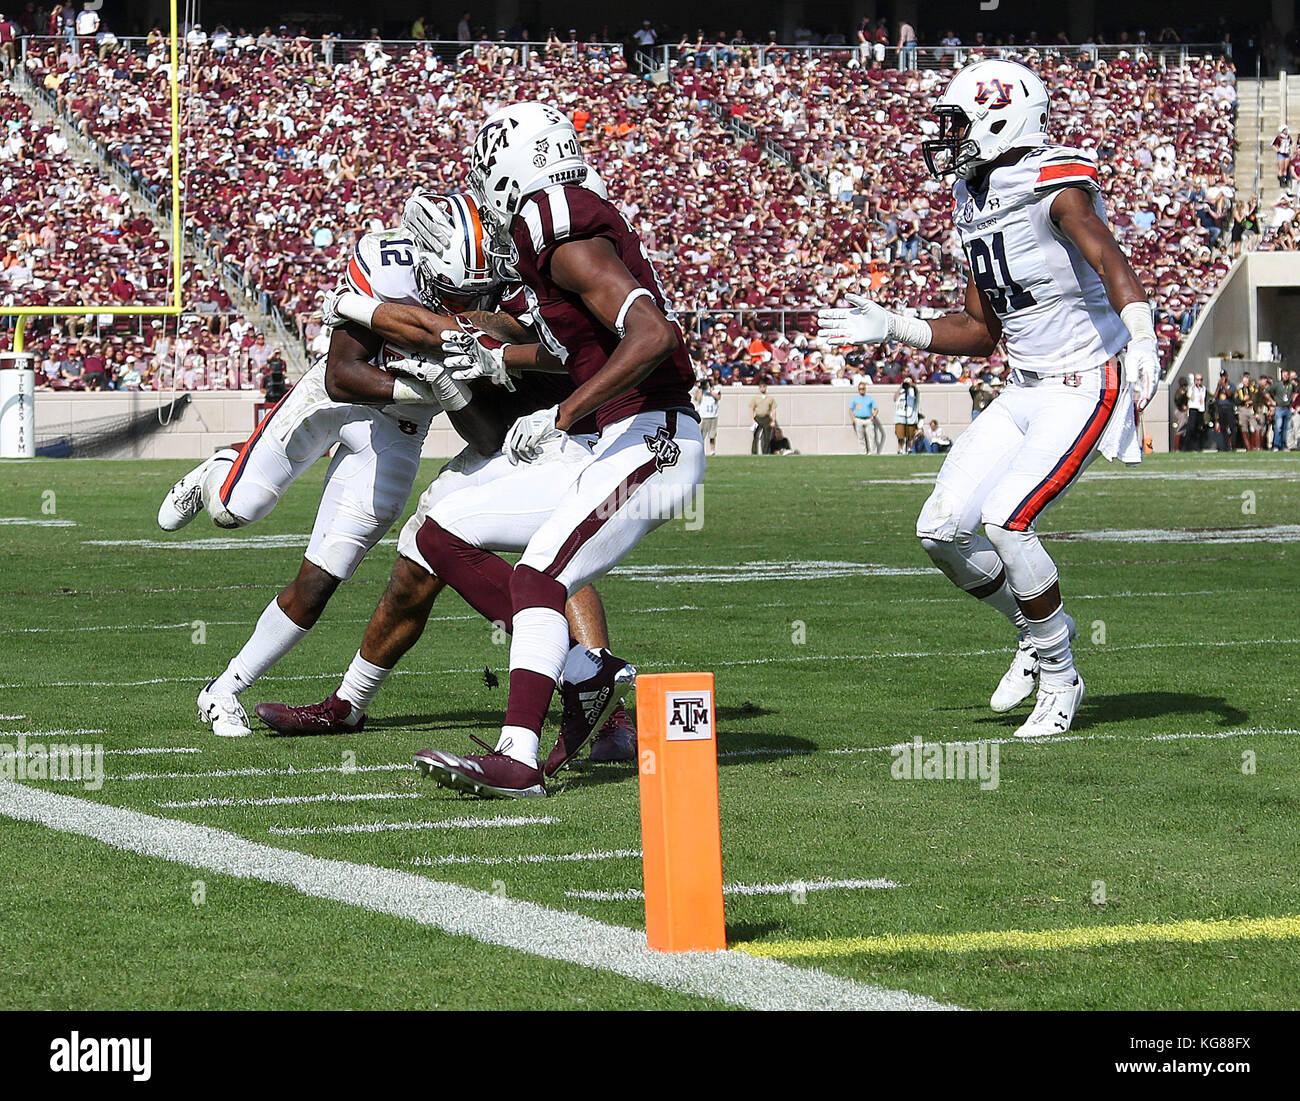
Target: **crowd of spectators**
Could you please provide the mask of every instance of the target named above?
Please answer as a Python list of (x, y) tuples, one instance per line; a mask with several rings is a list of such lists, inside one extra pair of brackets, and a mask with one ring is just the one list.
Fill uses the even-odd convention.
[[(684, 44), (667, 84), (629, 75), (620, 53), (582, 48), (554, 34), (534, 51), (479, 41), (449, 60), (433, 46), (372, 40), (338, 52), (302, 33), (237, 34), (192, 27), (182, 62), (184, 199), (187, 226), (234, 278), (290, 322), (310, 352), (324, 347), (316, 308), (361, 233), (394, 222), (412, 185), (449, 190), (462, 179), (464, 150), (482, 118), (498, 106), (523, 98), (548, 98), (568, 110), (613, 200), (638, 230), (685, 319), (698, 365), (728, 381), (830, 382), (852, 386), (857, 377), (949, 381), (970, 379), (967, 363), (894, 347), (863, 352), (822, 347), (816, 339), (810, 309), (862, 287), (886, 305), (932, 314), (959, 306), (965, 275), (944, 185), (927, 177), (918, 152), (928, 109), (949, 74), (939, 69), (898, 71), (853, 48), (812, 58), (777, 49), (764, 54), (727, 39), (727, 52)], [(1054, 139), (1095, 153), (1116, 232), (1158, 304), (1157, 329), (1166, 363), (1238, 250), (1296, 247), (1296, 222), (1252, 208), (1231, 181), (1236, 80), (1227, 60), (1195, 58), (1181, 67), (1136, 44), (1132, 55), (1107, 61), (1028, 45), (1017, 54), (1041, 69), (1053, 91)], [(35, 85), (148, 194), (165, 200), (170, 181), (167, 47), (157, 33), (142, 47), (64, 38), (30, 41), (26, 71)], [(948, 65), (979, 55), (979, 43), (951, 49)], [(206, 321), (199, 326), (219, 340), (230, 326)], [(788, 162), (763, 154), (765, 141), (785, 150)], [(215, 315), (230, 306), (214, 288)], [(129, 267), (132, 282), (150, 277)]]

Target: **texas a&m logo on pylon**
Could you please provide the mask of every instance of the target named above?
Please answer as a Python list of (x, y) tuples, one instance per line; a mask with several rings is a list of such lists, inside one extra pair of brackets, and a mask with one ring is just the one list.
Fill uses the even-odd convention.
[(690, 692), (669, 692), (665, 693), (666, 713), (666, 739), (670, 741), (707, 740), (713, 738), (713, 708), (712, 691)]
[[(978, 82), (974, 101), (978, 104), (983, 105), (987, 103), (990, 110), (995, 110), (1007, 107), (1011, 104), (1011, 97), (1012, 85), (996, 79)], [(989, 103), (990, 98), (994, 101)]]

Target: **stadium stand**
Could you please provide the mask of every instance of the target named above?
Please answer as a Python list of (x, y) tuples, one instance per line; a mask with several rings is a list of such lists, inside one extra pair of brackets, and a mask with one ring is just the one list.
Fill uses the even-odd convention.
[[(315, 352), (323, 346), (315, 306), (358, 236), (376, 224), (393, 224), (411, 185), (448, 189), (458, 182), (463, 151), (478, 122), (496, 106), (521, 98), (549, 98), (566, 107), (582, 130), (587, 152), (626, 215), (637, 225), (690, 327), (700, 366), (717, 364), (731, 380), (846, 381), (860, 368), (880, 379), (964, 379), (963, 364), (899, 349), (878, 363), (854, 363), (815, 342), (809, 309), (865, 284), (884, 303), (931, 313), (955, 307), (965, 280), (942, 185), (926, 175), (918, 152), (926, 110), (947, 77), (944, 69), (861, 68), (853, 49), (806, 56), (769, 48), (759, 69), (750, 50), (718, 68), (679, 61), (664, 84), (627, 72), (617, 53), (552, 45), (528, 59), (522, 49), (486, 44), (449, 57), (438, 45), (373, 41), (337, 49), (331, 67), (305, 37), (217, 49), (214, 38), (186, 52), (184, 148), (186, 224), (200, 246)], [(1096, 151), (1118, 233), (1158, 305), (1158, 333), (1166, 363), (1232, 261), (1237, 193), (1232, 177), (1236, 88), (1231, 62), (1150, 54), (1094, 60), (1091, 54), (1031, 52), (1023, 57), (1052, 76), (1057, 139)], [(25, 67), (30, 81), (148, 195), (162, 195), (169, 179), (165, 46), (161, 40), (70, 48), (65, 40), (30, 40)], [(236, 349), (222, 340), (232, 325), (203, 321), (214, 362), (235, 358), (234, 377), (247, 379), (244, 322)], [(1296, 223), (1282, 219), (1245, 243), (1264, 248), (1295, 247)], [(224, 311), (230, 302), (200, 279), (190, 293)], [(220, 380), (226, 367), (192, 376)]]

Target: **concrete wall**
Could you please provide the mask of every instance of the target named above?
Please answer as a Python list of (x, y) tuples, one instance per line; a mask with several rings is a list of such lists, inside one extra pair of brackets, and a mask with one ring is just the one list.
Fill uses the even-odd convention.
[(1247, 253), (1238, 260), (1200, 315), (1170, 374), (1171, 378), (1206, 372), (1211, 357), (1232, 356), (1255, 359), (1260, 341), (1271, 341), (1292, 352), (1289, 364), (1294, 365), (1297, 339), (1291, 306), (1285, 297), (1287, 291), (1300, 287), (1300, 254), (1283, 252)]
[[(189, 406), (165, 426), (113, 457), (201, 459), (220, 447), (239, 444), (253, 431), (255, 406), (262, 401), (260, 392), (194, 392)], [(825, 386), (781, 386), (768, 390), (777, 400), (776, 419), (796, 450), (804, 454), (851, 454), (859, 449), (849, 418), (848, 403), (855, 389)], [(36, 397), (36, 420), (39, 443), (63, 431), (82, 431), (101, 419), (157, 411), (170, 400), (170, 393), (74, 393), (39, 391)], [(752, 438), (749, 401), (757, 392), (756, 387), (727, 387), (721, 402), (718, 430), (719, 454), (749, 454)], [(971, 404), (968, 389), (959, 385), (930, 384), (919, 386), (921, 412), (925, 419), (938, 419), (943, 430), (954, 439), (969, 425)], [(459, 451), (463, 444), (444, 418), (437, 419), (423, 449), (426, 457), (447, 457)], [(1167, 450), (1167, 433), (1160, 429), (1168, 417), (1168, 393), (1163, 385), (1145, 421), (1157, 450)], [(893, 453), (893, 386), (881, 385), (868, 388), (880, 409), (880, 420), (886, 431), (885, 453)]]

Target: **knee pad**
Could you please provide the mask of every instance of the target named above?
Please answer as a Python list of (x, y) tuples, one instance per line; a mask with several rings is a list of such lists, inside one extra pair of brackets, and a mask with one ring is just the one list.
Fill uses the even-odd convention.
[(513, 607), (517, 609), (529, 607), (544, 607), (563, 614), (568, 594), (562, 583), (526, 565), (518, 564), (512, 573), (510, 583), (510, 593)]
[(959, 516), (952, 503), (942, 489), (936, 488), (925, 502), (916, 524), (916, 534), (924, 543), (928, 540), (941, 543), (952, 541), (957, 534), (959, 523)]
[(1045, 592), (1058, 578), (1057, 568), (1034, 531), (1014, 531), (995, 525), (985, 525), (987, 535), (1005, 566), (1008, 582), (1012, 591), (1019, 600), (1031, 599)]
[(221, 488), (230, 470), (229, 462), (213, 463), (212, 469), (204, 476), (201, 488), (204, 507), (215, 526), (225, 529), (233, 529), (245, 526), (250, 522), (231, 512), (221, 497)]
[(1002, 563), (988, 547), (974, 532), (958, 531), (954, 538), (945, 540), (926, 536), (921, 537), (921, 544), (937, 568), (956, 585), (965, 591), (979, 590), (998, 578), (1002, 571)]

